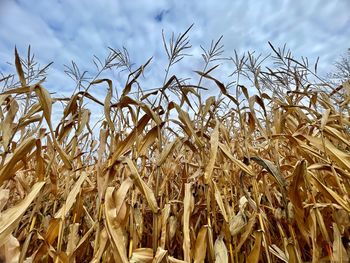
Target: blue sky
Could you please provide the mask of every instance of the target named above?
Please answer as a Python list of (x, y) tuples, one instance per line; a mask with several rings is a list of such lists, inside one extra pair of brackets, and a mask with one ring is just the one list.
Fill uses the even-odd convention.
[[(126, 47), (136, 67), (146, 62), (149, 57), (154, 57), (147, 79), (147, 88), (159, 87), (162, 83), (165, 69), (167, 63), (162, 41), (161, 33), (163, 28), (166, 36), (170, 36), (171, 32), (180, 33), (194, 23), (190, 36), (192, 47), (190, 52), (193, 56), (184, 60), (181, 67), (175, 67), (173, 72), (191, 76), (191, 70), (200, 69), (200, 45), (208, 47), (212, 39), (218, 39), (222, 34), (226, 56), (232, 56), (235, 48), (238, 52), (251, 51), (266, 54), (271, 52), (268, 41), (279, 47), (286, 43), (296, 57), (307, 56), (313, 63), (320, 56), (319, 67), (321, 74), (331, 70), (331, 63), (350, 48), (350, 0), (325, 1), (321, 0), (266, 0), (262, 1), (250, 0), (210, 0), (194, 1), (184, 0), (150, 1), (141, 0), (125, 1), (118, 0), (110, 1), (83, 0), (79, 1), (57, 0), (44, 1), (22, 0), (0, 0), (0, 70), (5, 73), (12, 71), (7, 62), (13, 63), (15, 44), (21, 54), (25, 56), (27, 47), (30, 43), (38, 61), (42, 65), (53, 62), (46, 85), (48, 89), (62, 95), (68, 95), (74, 90), (74, 84), (64, 73), (64, 65), (74, 60), (81, 69), (95, 72), (92, 60), (93, 54), (104, 58), (108, 52), (108, 47), (119, 48)], [(222, 74), (230, 74), (230, 65), (224, 65)], [(120, 89), (123, 85), (115, 80), (115, 86)], [(102, 97), (105, 93), (105, 89), (98, 93)]]

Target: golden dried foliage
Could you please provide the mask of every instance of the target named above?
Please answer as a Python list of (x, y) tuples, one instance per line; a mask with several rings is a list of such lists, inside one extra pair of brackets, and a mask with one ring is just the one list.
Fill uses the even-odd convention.
[[(20, 85), (0, 93), (0, 255), (7, 262), (240, 262), (285, 262), (322, 261), (347, 262), (349, 258), (350, 210), (350, 125), (349, 112), (350, 86), (348, 82), (336, 90), (345, 89), (341, 97), (324, 93), (298, 90), (286, 93), (284, 100), (262, 92), (257, 83), (255, 95), (249, 96), (247, 88), (241, 86), (244, 96), (235, 96), (222, 82), (204, 72), (198, 72), (208, 85), (215, 84), (220, 94), (203, 101), (198, 86), (181, 84), (174, 76), (159, 89), (133, 97), (130, 91), (147, 64), (132, 74), (132, 80), (127, 83), (121, 97), (117, 99), (113, 96), (113, 82), (108, 79), (96, 79), (90, 85), (109, 83), (103, 110), (106, 117), (100, 127), (99, 140), (95, 140), (96, 132), (91, 131), (90, 110), (83, 107), (85, 100), (99, 101), (86, 91), (73, 94), (65, 103), (62, 120), (53, 121), (52, 105), (60, 99), (52, 97), (42, 83), (27, 85), (19, 56), (16, 49), (16, 65)], [(170, 87), (182, 92), (179, 103), (170, 99), (166, 92)], [(159, 96), (159, 106), (148, 102), (152, 96)], [(188, 98), (189, 94), (194, 95), (198, 100)], [(194, 112), (184, 111), (186, 105)]]

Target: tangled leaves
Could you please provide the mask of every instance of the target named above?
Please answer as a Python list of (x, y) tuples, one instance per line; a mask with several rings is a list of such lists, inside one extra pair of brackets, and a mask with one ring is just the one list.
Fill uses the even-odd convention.
[[(52, 119), (52, 104), (60, 100), (52, 97), (41, 82), (28, 86), (16, 51), (16, 65), (20, 85), (0, 93), (0, 255), (7, 260), (11, 257), (20, 262), (172, 262), (267, 262), (295, 262), (327, 260), (349, 260), (350, 208), (349, 198), (350, 180), (350, 135), (349, 102), (350, 86), (347, 82), (335, 91), (344, 90), (339, 97), (320, 92), (311, 93), (298, 91), (286, 93), (284, 100), (261, 91), (258, 84), (256, 94), (249, 96), (247, 88), (237, 85), (244, 93), (235, 97), (224, 84), (206, 73), (199, 72), (201, 77), (207, 79), (206, 85), (216, 85), (220, 94), (203, 101), (198, 85), (184, 85), (174, 76), (161, 88), (150, 93), (132, 97), (130, 92), (147, 63), (131, 75), (120, 98), (113, 97), (113, 82), (107, 79), (94, 80), (90, 85), (108, 83), (108, 90), (104, 104), (87, 92), (76, 92), (66, 101), (61, 120), (55, 125)], [(104, 107), (104, 121), (101, 125), (98, 141), (90, 123), (90, 111), (83, 106), (86, 99)], [(169, 101), (170, 87), (180, 92), (182, 97)], [(158, 105), (149, 102), (153, 98), (160, 101)], [(257, 85), (260, 72), (255, 75)], [(186, 103), (190, 111), (184, 111)], [(190, 100), (188, 94), (195, 94)]]

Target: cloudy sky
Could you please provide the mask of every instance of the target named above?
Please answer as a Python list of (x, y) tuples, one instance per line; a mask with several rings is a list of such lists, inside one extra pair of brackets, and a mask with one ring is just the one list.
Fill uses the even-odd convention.
[[(14, 72), (8, 62), (13, 63), (15, 44), (21, 55), (25, 55), (29, 43), (39, 63), (43, 65), (53, 61), (46, 86), (50, 91), (62, 95), (70, 94), (74, 88), (74, 84), (64, 73), (64, 66), (74, 60), (81, 69), (89, 71), (92, 75), (96, 71), (92, 62), (93, 54), (103, 58), (108, 54), (108, 47), (117, 48), (127, 47), (135, 67), (144, 63), (153, 55), (152, 68), (148, 82), (149, 88), (160, 86), (163, 80), (164, 72), (167, 63), (162, 41), (162, 28), (168, 38), (173, 31), (177, 34), (184, 31), (194, 22), (194, 26), (190, 33), (192, 48), (190, 52), (194, 57), (185, 58), (181, 68), (174, 68), (174, 72), (190, 70), (194, 66), (198, 66), (201, 59), (200, 45), (208, 47), (212, 39), (218, 39), (222, 34), (226, 56), (232, 56), (235, 49), (239, 52), (250, 51), (266, 54), (270, 53), (268, 40), (278, 47), (286, 43), (296, 57), (306, 56), (313, 62), (320, 56), (319, 70), (322, 74), (331, 69), (330, 64), (349, 48), (350, 26), (350, 0), (325, 1), (321, 0), (266, 0), (262, 1), (248, 0), (204, 0), (200, 1), (178, 0), (150, 1), (142, 0), (123, 1), (119, 0), (82, 0), (78, 1), (58, 0), (0, 0), (0, 72), (5, 73)], [(116, 82), (115, 86), (119, 88), (123, 85)]]

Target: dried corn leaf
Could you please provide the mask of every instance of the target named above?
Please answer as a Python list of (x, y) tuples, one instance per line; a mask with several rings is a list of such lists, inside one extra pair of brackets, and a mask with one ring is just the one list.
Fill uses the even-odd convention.
[(310, 232), (307, 228), (304, 221), (305, 218), (304, 213), (304, 209), (302, 201), (303, 201), (301, 196), (300, 187), (304, 187), (305, 189), (305, 184), (304, 179), (307, 175), (307, 171), (306, 162), (305, 160), (300, 160), (296, 165), (293, 172), (292, 177), (292, 182), (288, 190), (288, 194), (291, 201), (293, 205), (295, 218), (300, 231), (306, 241), (308, 241)]
[(108, 84), (108, 90), (107, 95), (105, 98), (104, 105), (104, 109), (105, 117), (110, 128), (113, 133), (115, 129), (114, 126), (114, 125), (111, 119), (111, 113), (110, 115), (111, 105), (111, 101), (113, 88), (112, 81), (109, 79), (98, 79), (90, 83), (93, 84), (98, 84), (103, 82), (107, 82)]
[(80, 224), (78, 223), (74, 223), (69, 226), (69, 232), (70, 232), (68, 241), (66, 253), (69, 258), (73, 253), (78, 243), (79, 239), (79, 232), (78, 234)]
[(15, 64), (18, 76), (19, 76), (20, 82), (23, 88), (24, 87), (26, 86), (26, 82), (22, 66), (21, 60), (18, 54), (17, 49), (16, 47), (15, 50)]
[(207, 166), (205, 167), (204, 178), (206, 184), (210, 184), (209, 183), (211, 180), (212, 174), (214, 167), (216, 159), (219, 141), (219, 122), (217, 122), (215, 127), (211, 135), (210, 142), (210, 149), (209, 160)]
[(141, 134), (151, 118), (147, 115), (144, 115), (138, 122), (137, 126), (133, 129), (131, 133), (121, 142), (119, 143), (110, 160), (109, 161), (108, 166), (111, 167), (116, 163), (120, 156), (130, 149), (131, 147), (135, 142), (140, 134)]
[(170, 204), (166, 204), (163, 209), (161, 215), (161, 230), (160, 247), (157, 249), (161, 248), (159, 249), (165, 248), (166, 243), (167, 231), (167, 223), (170, 213)]
[(165, 125), (164, 124), (163, 122), (160, 126), (156, 126), (151, 129), (142, 139), (142, 140), (139, 145), (138, 143), (138, 148), (137, 150), (139, 155), (145, 155), (150, 146), (154, 143), (158, 136), (159, 129), (163, 129), (161, 128)]
[(161, 249), (163, 248), (158, 247), (157, 252), (156, 250), (156, 254), (152, 262), (153, 263), (163, 263), (161, 262), (165, 261), (167, 253), (168, 253), (167, 250)]
[(225, 221), (228, 222), (229, 222), (228, 217), (225, 206), (223, 202), (221, 194), (218, 187), (217, 188), (217, 184), (214, 182), (213, 181), (214, 187), (214, 192), (215, 198), (222, 214), (224, 218)]
[(207, 227), (202, 227), (199, 232), (196, 239), (194, 250), (194, 263), (204, 263), (205, 257), (206, 257), (207, 245)]
[(69, 193), (67, 197), (66, 201), (61, 208), (55, 215), (55, 216), (53, 217), (58, 218), (66, 217), (73, 205), (76, 201), (77, 196), (81, 190), (82, 185), (83, 183), (86, 179), (88, 175), (86, 172), (83, 172), (79, 177), (79, 178), (74, 185), (72, 189)]
[(139, 249), (135, 249), (132, 254), (132, 257), (131, 257), (129, 262), (132, 263), (151, 263), (153, 259), (153, 250), (149, 248), (137, 248)]
[(309, 172), (314, 180), (313, 181), (318, 190), (323, 193), (326, 197), (339, 205), (348, 212), (350, 212), (350, 207), (348, 203), (340, 196), (334, 191), (322, 183), (313, 173)]
[(295, 245), (291, 243), (290, 242), (287, 246), (288, 256), (288, 262), (291, 263), (299, 263), (298, 257), (297, 257)]
[(94, 253), (94, 256), (92, 260), (91, 259), (91, 263), (99, 263), (105, 250), (108, 240), (108, 236), (106, 228), (103, 228), (100, 232), (98, 246), (96, 250), (96, 253)]
[(151, 61), (152, 59), (151, 57), (145, 64), (141, 66), (135, 71), (129, 74), (129, 79), (131, 76), (133, 77), (131, 81), (127, 83), (127, 84), (124, 89), (122, 93), (122, 97), (126, 96), (130, 91), (133, 83), (136, 83), (138, 78), (144, 71), (144, 70)]
[(253, 176), (255, 175), (253, 171), (245, 164), (242, 161), (238, 160), (235, 158), (233, 156), (230, 152), (230, 149), (225, 145), (221, 143), (219, 143), (219, 146), (220, 148), (227, 158), (231, 159), (229, 160), (231, 161), (246, 173), (251, 176)]
[(9, 193), (11, 192), (7, 189), (0, 189), (0, 214), (1, 216), (1, 212), (5, 206), (9, 198)]
[(35, 91), (39, 99), (41, 107), (42, 107), (44, 116), (51, 132), (54, 144), (66, 168), (70, 170), (72, 169), (72, 162), (71, 158), (61, 147), (57, 141), (55, 135), (54, 135), (51, 121), (52, 109), (52, 101), (51, 97), (49, 93), (45, 88), (40, 85), (36, 85), (35, 87)]
[(183, 242), (184, 260), (188, 262), (191, 262), (191, 250), (190, 229), (190, 218), (192, 210), (191, 206), (193, 197), (191, 189), (192, 185), (191, 183), (186, 183), (185, 186), (184, 206), (183, 221), (183, 233), (184, 239), (183, 237)]
[(227, 248), (223, 240), (223, 236), (220, 235), (216, 240), (214, 245), (215, 257), (215, 263), (228, 263), (228, 253)]
[(114, 187), (109, 187), (106, 189), (104, 210), (105, 216), (105, 223), (113, 249), (113, 254), (115, 262), (120, 262), (125, 263), (129, 262), (127, 255), (126, 244), (126, 240), (125, 240), (123, 231), (118, 220), (119, 212), (121, 206), (131, 185), (129, 181), (125, 181), (118, 190), (115, 196), (113, 194), (115, 190)]
[(177, 137), (175, 140), (165, 146), (159, 157), (157, 162), (157, 166), (161, 166), (177, 145), (179, 143), (179, 139)]
[(281, 188), (283, 190), (286, 188), (287, 184), (284, 177), (281, 174), (279, 170), (275, 164), (270, 161), (256, 156), (252, 156), (251, 159), (266, 169), (269, 173), (273, 175), (274, 178), (278, 184)]
[(20, 220), (22, 216), (28, 208), (29, 206), (37, 196), (40, 192), (40, 191), (46, 182), (38, 182), (32, 186), (32, 190), (31, 191), (24, 199), (14, 206), (2, 212), (0, 216), (0, 246), (3, 244), (6, 239), (7, 236), (12, 233), (13, 230), (17, 227)]
[(203, 146), (203, 142), (202, 141), (197, 135), (194, 129), (193, 124), (187, 112), (183, 111), (177, 104), (174, 104), (175, 107), (179, 115), (179, 119), (183, 124), (185, 126), (182, 126), (189, 137), (193, 136), (194, 140), (198, 147), (202, 147)]
[(18, 240), (11, 234), (8, 236), (7, 236), (5, 241), (4, 241), (2, 246), (0, 246), (0, 260), (3, 260), (3, 262), (10, 263), (15, 263), (19, 262), (20, 252), (20, 244)]
[(158, 207), (156, 199), (154, 194), (150, 187), (142, 180), (136, 168), (131, 159), (127, 158), (124, 159), (124, 160), (128, 166), (131, 172), (131, 176), (134, 181), (135, 185), (139, 188), (140, 192), (144, 195), (150, 207), (154, 213), (158, 213)]
[(4, 166), (1, 168), (0, 173), (0, 185), (2, 185), (5, 181), (9, 179), (13, 176), (12, 171), (17, 163), (23, 158), (31, 151), (35, 144), (35, 138), (30, 137), (23, 141), (20, 146), (16, 149), (11, 157), (6, 160)]
[(348, 170), (349, 172), (350, 170), (350, 154), (348, 154), (342, 151), (337, 148), (327, 139), (322, 140), (321, 138), (318, 138), (310, 136), (305, 136), (306, 139), (313, 145), (317, 148), (319, 149), (323, 149), (325, 145), (325, 150), (336, 163), (343, 168)]
[(16, 116), (18, 109), (19, 111), (19, 106), (16, 100), (11, 100), (11, 102), (9, 104), (9, 108), (7, 112), (6, 116), (4, 120), (1, 124), (2, 135), (2, 139), (1, 141), (4, 148), (6, 150), (10, 142), (10, 140), (14, 131), (14, 123), (13, 123)]
[(189, 263), (189, 262), (177, 259), (171, 256), (168, 256), (167, 258), (170, 263)]
[(349, 262), (349, 255), (347, 255), (347, 252), (343, 245), (342, 238), (340, 232), (336, 223), (333, 223), (333, 229), (334, 235), (333, 233), (334, 238), (333, 247), (333, 253), (332, 258), (333, 256), (333, 262)]
[(261, 251), (262, 235), (263, 233), (260, 231), (256, 231), (255, 234), (255, 241), (254, 246), (252, 250), (248, 256), (247, 259), (247, 263), (257, 263), (259, 262), (260, 254), (261, 254), (260, 249)]
[(227, 95), (227, 90), (224, 84), (215, 78), (211, 76), (206, 73), (198, 71), (194, 71), (198, 74), (203, 77), (214, 81), (219, 88), (221, 92), (225, 95)]

